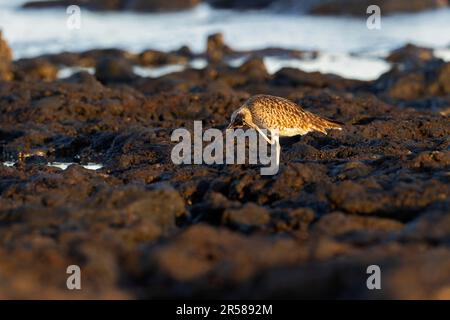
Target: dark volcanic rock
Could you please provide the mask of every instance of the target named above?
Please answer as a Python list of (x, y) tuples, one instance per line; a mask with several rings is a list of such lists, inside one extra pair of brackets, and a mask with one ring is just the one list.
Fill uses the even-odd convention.
[(126, 2), (126, 8), (135, 11), (142, 12), (140, 11), (147, 12), (152, 12), (171, 11), (184, 10), (189, 9), (197, 5), (202, 1), (198, 0), (161, 0), (153, 1), (155, 0), (150, 1), (146, 0), (135, 0)]
[(399, 12), (416, 12), (436, 8), (444, 7), (448, 5), (448, 0), (379, 0), (375, 2), (370, 0), (327, 0), (314, 6), (310, 9), (310, 13), (321, 15), (344, 15), (367, 16), (366, 11), (370, 5), (378, 5), (381, 10), (381, 14), (387, 14)]
[(51, 81), (56, 79), (58, 70), (58, 67), (51, 63), (45, 59), (22, 59), (14, 62), (15, 74), (15, 79), (28, 81), (31, 80), (38, 80)]
[(412, 44), (408, 44), (400, 48), (393, 51), (387, 56), (386, 60), (393, 63), (401, 65), (403, 69), (413, 69), (414, 67), (423, 66), (427, 62), (435, 58), (433, 54), (433, 50), (428, 48), (419, 47)]
[[(228, 67), (226, 60), (245, 55), (228, 48), (219, 35), (210, 39), (210, 64), (202, 70), (189, 68), (157, 78), (136, 77), (132, 72), (136, 64), (159, 65), (184, 62), (197, 56), (185, 49), (166, 53), (149, 50), (140, 55), (113, 49), (51, 55), (13, 62), (15, 81), (0, 81), (0, 149), (2, 161), (17, 160), (0, 167), (0, 298), (243, 298), (448, 298), (450, 185), (449, 174), (450, 124), (443, 108), (448, 105), (448, 63), (429, 56), (426, 50), (409, 46), (391, 53), (390, 59), (396, 67), (376, 81), (355, 81), (332, 75), (286, 68), (273, 75), (268, 74), (259, 51), (244, 53), (248, 60), (240, 67)], [(176, 142), (170, 139), (174, 129), (185, 128), (193, 134), (193, 120), (202, 120), (203, 128), (224, 129), (232, 112), (256, 92), (279, 95), (290, 99), (312, 112), (344, 123), (342, 131), (331, 131), (326, 135), (314, 133), (282, 140), (281, 166), (277, 176), (261, 176), (259, 165), (196, 164), (174, 165), (170, 153)], [(83, 271), (83, 290), (69, 293), (65, 287), (67, 265), (78, 264)], [(96, 77), (82, 71), (64, 80), (53, 80), (56, 68), (63, 66), (97, 67)], [(371, 263), (381, 266), (383, 290), (366, 290), (367, 268)], [(47, 166), (52, 161), (73, 162), (66, 170)], [(102, 163), (102, 169), (89, 170), (80, 166), (89, 162)]]
[(224, 56), (232, 52), (232, 49), (231, 49), (225, 44), (223, 34), (219, 33), (209, 35), (207, 41), (207, 48), (206, 53), (207, 57), (210, 62), (211, 63), (215, 63), (222, 62), (224, 58)]
[(23, 8), (30, 9), (36, 9), (54, 7), (67, 7), (71, 5), (77, 5), (83, 8), (86, 8), (90, 10), (101, 11), (112, 11), (131, 10), (141, 12), (150, 12), (171, 11), (189, 9), (200, 3), (200, 0), (154, 0), (150, 1), (146, 0), (75, 0), (57, 0), (55, 1), (38, 1), (28, 2), (23, 5)]
[(135, 166), (164, 162), (168, 160), (168, 146), (158, 144), (157, 133), (151, 130), (135, 130), (137, 131), (126, 132), (122, 134), (115, 136), (111, 143), (111, 144), (105, 155), (105, 164), (112, 169), (126, 169)]
[[(165, 244), (151, 251), (146, 255), (147, 263), (156, 269), (160, 279), (154, 279), (155, 285), (164, 281), (187, 283), (198, 279), (200, 287), (194, 290), (188, 286), (182, 295), (187, 297), (195, 292), (200, 296), (218, 296), (219, 292), (225, 293), (221, 287), (227, 282), (227, 286), (235, 287), (243, 280), (251, 277), (260, 270), (267, 269), (278, 265), (289, 264), (300, 261), (306, 257), (306, 252), (302, 250), (296, 250), (295, 242), (289, 239), (270, 240), (259, 237), (250, 238), (222, 229), (217, 229), (204, 225), (198, 225), (189, 228), (171, 242)], [(149, 287), (148, 296), (162, 297), (167, 296), (168, 292), (158, 292)], [(206, 277), (215, 279), (216, 289), (210, 289)], [(146, 276), (153, 278), (150, 273)]]
[(434, 111), (441, 111), (444, 115), (448, 113), (448, 108), (450, 89), (450, 64), (438, 59), (432, 59), (415, 66), (410, 65), (407, 69), (400, 66), (395, 67), (390, 71), (384, 74), (372, 84), (372, 90), (378, 94), (387, 101), (402, 106), (408, 106), (420, 109), (430, 109)]
[(107, 57), (98, 61), (96, 66), (96, 70), (95, 75), (98, 80), (104, 83), (113, 82), (126, 82), (130, 81), (136, 77), (134, 74), (132, 64), (128, 61), (124, 59), (112, 58)]
[(166, 53), (161, 51), (153, 50), (144, 50), (139, 56), (139, 64), (147, 66), (157, 66), (169, 64), (186, 64), (188, 60), (186, 56), (184, 55), (172, 53)]
[(253, 59), (249, 59), (239, 67), (238, 71), (243, 74), (244, 74), (248, 77), (248, 81), (251, 82), (262, 82), (266, 81), (271, 78), (265, 66), (264, 61), (260, 58), (251, 58)]
[(325, 216), (314, 225), (314, 232), (335, 236), (361, 231), (374, 231), (387, 233), (391, 233), (402, 229), (403, 224), (395, 220), (369, 217), (363, 217), (352, 215), (348, 215), (336, 212), (337, 213), (331, 213)]
[(405, 242), (419, 242), (423, 241), (431, 243), (435, 243), (450, 244), (450, 215), (440, 212), (439, 208), (431, 209), (429, 213), (414, 220), (407, 224), (403, 230), (398, 235), (398, 240)]
[(305, 72), (294, 68), (290, 68), (286, 67), (288, 68), (283, 68), (275, 73), (273, 80), (273, 84), (281, 86), (290, 86), (294, 87), (299, 86), (303, 86), (319, 88), (331, 87), (334, 88), (340, 88), (344, 86), (355, 85), (358, 81), (347, 80), (340, 77), (336, 75), (324, 75), (319, 72)]
[(124, 201), (128, 201), (133, 198), (136, 200), (133, 200), (123, 208), (127, 215), (135, 216), (142, 221), (150, 222), (166, 231), (175, 228), (176, 219), (187, 213), (186, 212), (184, 201), (175, 189), (168, 187), (158, 188), (144, 192), (141, 191), (136, 194), (125, 193)]
[(72, 1), (64, 0), (60, 0), (52, 1), (44, 0), (42, 1), (34, 1), (23, 3), (22, 7), (26, 9), (39, 9), (55, 7), (67, 7), (71, 5), (75, 5), (93, 10), (117, 10), (122, 8), (123, 0), (76, 0)]
[(270, 214), (267, 209), (256, 205), (252, 203), (248, 203), (239, 209), (231, 209), (224, 212), (223, 218), (224, 222), (241, 229), (244, 230), (254, 227), (262, 227), (270, 222)]

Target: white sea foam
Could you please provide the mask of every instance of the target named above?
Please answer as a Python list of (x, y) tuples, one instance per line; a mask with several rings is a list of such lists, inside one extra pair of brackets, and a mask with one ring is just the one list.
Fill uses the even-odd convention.
[(365, 80), (371, 80), (376, 79), (382, 74), (390, 69), (390, 64), (383, 60), (378, 58), (370, 58), (347, 55), (348, 54), (321, 54), (315, 59), (300, 60), (290, 59), (282, 59), (275, 57), (266, 57), (264, 61), (269, 73), (274, 73), (284, 67), (288, 67), (297, 68), (308, 72), (317, 71), (324, 73), (331, 73), (338, 74), (346, 78)]
[(94, 74), (95, 72), (95, 68), (83, 67), (64, 67), (58, 70), (57, 77), (59, 79), (64, 79), (69, 77), (76, 73), (83, 71), (87, 72), (90, 74)]
[[(72, 162), (51, 162), (47, 164), (48, 166), (60, 168), (60, 169), (65, 170), (71, 165), (75, 163)], [(98, 170), (102, 168), (103, 166), (102, 164), (94, 163), (89, 163), (85, 165), (80, 165), (84, 168), (90, 170)]]
[(445, 61), (450, 61), (450, 48), (444, 48), (442, 49), (438, 49), (434, 50), (434, 55), (439, 58), (443, 59)]
[(171, 64), (157, 67), (135, 66), (133, 68), (133, 72), (137, 75), (144, 77), (149, 77), (154, 78), (162, 76), (170, 73), (182, 71), (189, 67), (196, 69), (201, 69), (205, 67), (207, 63), (205, 59), (193, 59), (188, 65), (178, 64)]

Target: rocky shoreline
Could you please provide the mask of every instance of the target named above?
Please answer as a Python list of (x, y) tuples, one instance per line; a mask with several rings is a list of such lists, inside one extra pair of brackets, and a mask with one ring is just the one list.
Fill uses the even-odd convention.
[[(449, 298), (450, 260), (450, 121), (450, 64), (434, 57), (431, 50), (410, 45), (396, 50), (387, 58), (393, 65), (392, 70), (373, 81), (357, 81), (333, 75), (284, 68), (272, 75), (267, 72), (262, 57), (268, 55), (309, 56), (315, 53), (278, 49), (237, 52), (224, 43), (220, 34), (209, 37), (206, 53), (194, 55), (186, 46), (172, 53), (149, 50), (137, 54), (115, 49), (50, 55), (14, 61), (7, 43), (0, 38), (0, 144), (2, 161), (17, 161), (14, 166), (0, 166), (0, 298), (165, 298), (169, 297), (250, 298)], [(204, 128), (224, 128), (232, 111), (250, 96), (258, 92), (286, 97), (319, 114), (346, 123), (343, 131), (282, 140), (282, 164), (278, 176), (261, 177), (257, 167), (249, 165), (174, 165), (170, 159), (172, 130), (182, 127), (192, 130), (193, 120), (202, 120)], [(133, 66), (163, 66), (174, 63), (187, 65), (187, 69), (155, 78), (140, 77), (133, 72)], [(79, 264), (83, 273), (83, 291), (75, 292), (66, 290), (66, 266)], [(366, 268), (372, 264), (380, 265), (383, 273), (383, 291), (368, 290)], [(64, 170), (47, 166), (52, 161), (103, 163), (104, 167), (94, 171), (75, 164)], [(80, 72), (64, 79), (57, 79), (61, 67), (95, 67), (95, 73)], [(230, 67), (226, 60), (244, 56), (248, 58), (240, 67)], [(207, 60), (206, 68), (195, 69), (188, 66), (197, 57)]]

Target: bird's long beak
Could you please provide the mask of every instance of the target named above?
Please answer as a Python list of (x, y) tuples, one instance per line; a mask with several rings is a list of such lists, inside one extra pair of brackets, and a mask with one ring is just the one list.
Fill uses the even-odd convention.
[(242, 128), (246, 126), (250, 128), (254, 128), (254, 125), (250, 125), (248, 122), (244, 121), (243, 121), (242, 125), (235, 125), (235, 124), (230, 122), (230, 123), (227, 127), (226, 129), (233, 129)]

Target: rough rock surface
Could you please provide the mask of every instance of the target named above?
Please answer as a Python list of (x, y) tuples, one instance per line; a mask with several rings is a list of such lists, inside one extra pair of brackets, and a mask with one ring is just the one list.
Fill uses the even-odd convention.
[(310, 9), (310, 13), (321, 15), (343, 15), (362, 16), (367, 16), (367, 8), (372, 5), (376, 5), (380, 7), (382, 14), (388, 14), (400, 12), (416, 12), (448, 6), (448, 0), (379, 0), (375, 1), (369, 0), (327, 0), (313, 5)]
[[(431, 57), (406, 69), (395, 68), (372, 83), (286, 68), (271, 76), (258, 56), (238, 68), (215, 62), (200, 70), (190, 69), (155, 78), (144, 78), (130, 73), (131, 66), (138, 64), (163, 65), (171, 59), (152, 58), (150, 53), (135, 55), (118, 50), (93, 50), (85, 53), (64, 53), (15, 62), (14, 80), (0, 81), (0, 154), (3, 161), (17, 160), (14, 166), (0, 165), (0, 298), (161, 298), (165, 297), (270, 298), (449, 298), (450, 272), (450, 121), (439, 105), (448, 105), (450, 74), (448, 64)], [(183, 126), (192, 132), (194, 120), (203, 120), (203, 128), (225, 128), (232, 112), (251, 95), (262, 92), (287, 97), (313, 112), (345, 123), (344, 129), (324, 135), (316, 133), (283, 140), (280, 172), (273, 176), (261, 176), (257, 165), (175, 165), (171, 160), (171, 132)], [(98, 66), (95, 76), (84, 72), (59, 80), (38, 71), (48, 65), (57, 70), (62, 66)], [(80, 265), (83, 276), (82, 292), (69, 292), (66, 288), (66, 267), (72, 264)], [(366, 290), (367, 266), (378, 264), (383, 271), (383, 290)], [(65, 170), (45, 165), (51, 161), (75, 162)], [(89, 162), (103, 163), (104, 168), (90, 171), (80, 166)], [(399, 64), (405, 56), (397, 51), (390, 56)]]

